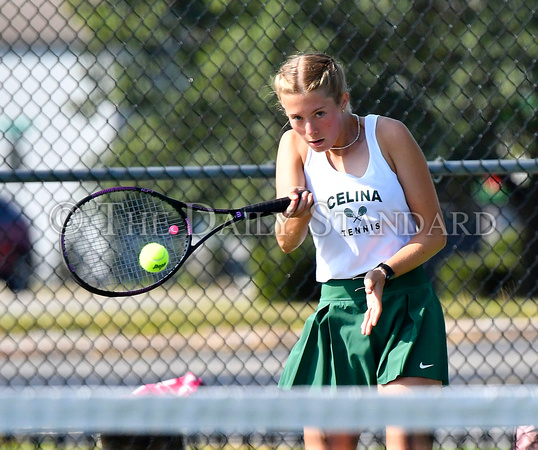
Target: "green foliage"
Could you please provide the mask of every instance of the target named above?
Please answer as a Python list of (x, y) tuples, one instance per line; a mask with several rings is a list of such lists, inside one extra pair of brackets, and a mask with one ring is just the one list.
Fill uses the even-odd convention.
[(357, 112), (386, 114), (404, 120), (410, 127), (429, 157), (462, 158), (495, 157), (504, 152), (514, 157), (537, 155), (532, 126), (526, 129), (521, 124), (532, 121), (538, 100), (529, 70), (536, 72), (536, 22), (531, 21), (532, 12), (523, 0), (508, 3), (498, 0), (465, 4), (424, 1), (415, 2), (295, 1), (227, 1), (173, 2), (162, 0), (108, 0), (97, 2), (86, 0), (68, 0), (75, 16), (95, 36), (89, 41), (88, 50), (96, 54), (110, 53), (116, 61), (111, 70), (116, 86), (106, 92), (126, 118), (114, 147), (114, 157), (107, 163), (115, 165), (152, 165), (261, 164), (273, 159), (283, 118), (275, 118), (274, 98), (271, 94), (270, 78), (285, 57), (298, 51), (329, 51), (346, 64)]
[(524, 244), (519, 233), (512, 228), (498, 237), (492, 246), (484, 241), (476, 251), (462, 252), (455, 252), (440, 263), (437, 269), (437, 291), (440, 297), (446, 301), (461, 296), (474, 296), (490, 298), (500, 295), (512, 295), (517, 285), (518, 280), (523, 278), (526, 269), (522, 266), (520, 257)]
[(314, 250), (312, 242), (308, 239), (297, 249), (289, 254), (284, 254), (274, 239), (268, 240), (254, 249), (250, 262), (253, 281), (259, 289), (261, 295), (270, 301), (283, 301), (288, 302), (317, 300), (319, 296), (319, 286), (315, 279), (315, 271)]
[[(71, 7), (70, 19), (91, 33), (87, 50), (97, 58), (93, 71), (106, 73), (107, 77), (95, 74), (100, 92), (91, 95), (95, 102), (105, 95), (116, 107), (124, 120), (109, 153), (102, 163), (112, 166), (181, 166), (263, 164), (273, 161), (285, 119), (277, 110), (270, 86), (272, 76), (286, 57), (300, 51), (323, 51), (333, 54), (345, 64), (355, 112), (387, 115), (406, 122), (428, 159), (534, 158), (538, 156), (536, 108), (538, 101), (535, 85), (538, 51), (535, 12), (526, 0), (503, 1), (445, 2), (426, 0), (377, 1), (259, 0), (176, 1), (160, 0), (65, 0)], [(220, 198), (243, 203), (273, 196), (266, 185), (260, 192), (234, 181), (212, 180), (195, 185), (185, 194), (194, 201), (200, 199), (211, 204)], [(458, 195), (445, 195), (444, 201), (467, 198), (474, 186), (444, 181), (438, 187), (441, 198), (457, 184)], [(530, 261), (538, 250), (531, 245), (522, 257)]]

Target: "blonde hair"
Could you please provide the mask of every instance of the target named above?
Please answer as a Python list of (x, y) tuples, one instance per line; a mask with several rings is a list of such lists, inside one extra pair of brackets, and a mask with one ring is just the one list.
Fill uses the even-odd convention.
[(326, 96), (333, 99), (337, 105), (341, 102), (343, 96), (347, 91), (347, 86), (344, 71), (339, 63), (335, 59), (328, 55), (321, 53), (307, 53), (290, 57), (281, 67), (273, 81), (274, 90), (280, 101), (283, 94), (303, 94), (318, 90), (322, 90)]

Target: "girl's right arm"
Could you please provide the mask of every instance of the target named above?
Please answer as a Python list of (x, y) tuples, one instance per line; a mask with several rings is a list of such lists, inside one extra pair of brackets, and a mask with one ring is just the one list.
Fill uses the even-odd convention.
[(306, 191), (299, 196), (298, 192), (305, 190), (306, 182), (304, 174), (304, 163), (307, 152), (306, 144), (293, 130), (289, 130), (283, 136), (279, 145), (276, 164), (276, 183), (277, 197), (289, 196), (291, 203), (285, 212), (276, 216), (275, 232), (278, 244), (285, 253), (289, 253), (301, 245), (308, 232), (308, 227), (311, 217), (311, 209), (313, 202), (313, 196), (310, 192)]

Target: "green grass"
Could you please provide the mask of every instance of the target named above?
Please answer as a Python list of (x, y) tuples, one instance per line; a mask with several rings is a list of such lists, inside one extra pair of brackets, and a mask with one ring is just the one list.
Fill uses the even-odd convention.
[(462, 294), (453, 298), (442, 297), (441, 300), (447, 320), (457, 320), (463, 318), (477, 319), (484, 318), (534, 318), (538, 317), (538, 305), (535, 299), (529, 299), (507, 298), (502, 296), (498, 296), (493, 298), (477, 297)]
[(11, 298), (8, 294), (2, 298), (0, 305), (0, 332), (9, 333), (27, 333), (34, 330), (81, 330), (93, 334), (122, 332), (127, 335), (138, 334), (148, 335), (174, 333), (191, 333), (195, 330), (201, 334), (217, 329), (228, 329), (246, 327), (300, 328), (306, 318), (313, 310), (312, 305), (293, 305), (280, 302), (273, 303), (257, 300), (256, 292), (251, 289), (242, 290), (232, 287), (224, 289), (214, 286), (204, 289), (200, 287), (191, 287), (186, 291), (174, 285), (167, 290), (157, 289), (147, 294), (126, 298), (107, 298), (93, 295), (78, 287), (70, 286), (53, 291), (43, 288), (36, 292), (25, 292)]
[[(55, 331), (81, 330), (93, 335), (115, 333), (151, 335), (172, 333), (205, 335), (217, 331), (244, 329), (270, 329), (277, 333), (292, 330), (299, 333), (305, 320), (314, 310), (316, 302), (306, 303), (268, 302), (260, 299), (256, 288), (251, 286), (243, 289), (232, 287), (222, 288), (213, 285), (204, 289), (196, 285), (185, 290), (174, 284), (166, 289), (158, 289), (146, 294), (130, 298), (107, 298), (93, 295), (78, 287), (72, 286), (60, 288), (54, 291), (45, 287), (34, 293), (25, 292), (11, 298), (5, 294), (0, 304), (0, 331), (7, 334), (26, 333), (36, 330), (50, 330)], [(447, 296), (441, 297), (447, 320), (491, 318), (538, 318), (538, 304), (532, 299), (518, 299), (500, 295), (494, 298), (476, 297), (463, 293), (453, 297)]]

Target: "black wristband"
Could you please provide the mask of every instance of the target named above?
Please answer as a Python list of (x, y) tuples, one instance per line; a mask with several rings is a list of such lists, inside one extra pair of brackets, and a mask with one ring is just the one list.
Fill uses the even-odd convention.
[(378, 268), (382, 268), (386, 275), (386, 281), (389, 281), (395, 274), (394, 270), (388, 265), (382, 262), (375, 267)]

